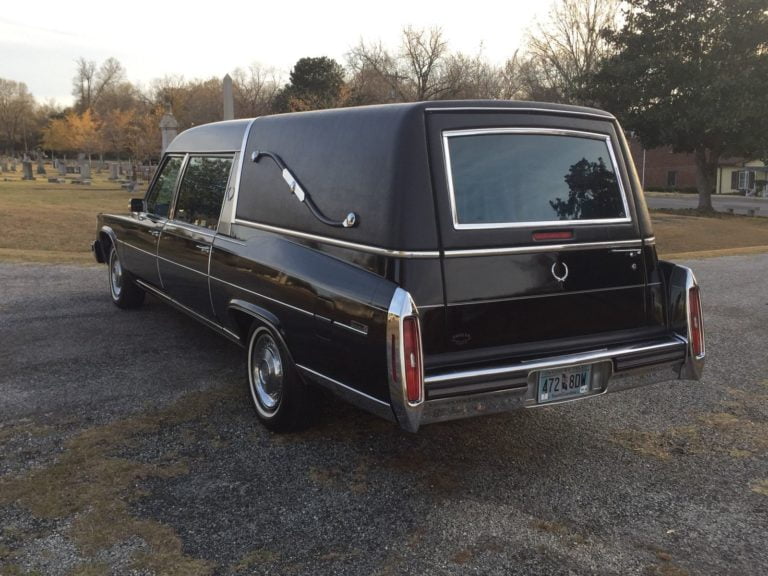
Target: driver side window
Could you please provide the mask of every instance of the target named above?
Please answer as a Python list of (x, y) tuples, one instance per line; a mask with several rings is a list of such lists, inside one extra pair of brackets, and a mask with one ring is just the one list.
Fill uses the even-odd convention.
[(168, 158), (162, 167), (160, 173), (148, 195), (146, 201), (146, 207), (147, 213), (166, 218), (168, 217), (178, 177), (183, 161), (183, 156), (173, 156)]

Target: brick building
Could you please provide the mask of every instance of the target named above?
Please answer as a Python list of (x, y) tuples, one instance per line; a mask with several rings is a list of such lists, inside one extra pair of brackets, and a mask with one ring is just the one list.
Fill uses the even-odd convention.
[(629, 142), (631, 152), (639, 178), (646, 190), (657, 190), (672, 189), (676, 190), (695, 189), (697, 185), (696, 180), (696, 166), (693, 154), (681, 153), (673, 153), (671, 147), (663, 147), (645, 150), (637, 139), (631, 138)]
[[(697, 185), (696, 180), (696, 168), (694, 155), (687, 153), (674, 153), (670, 147), (663, 147), (645, 150), (637, 139), (629, 138), (629, 145), (638, 175), (645, 190), (695, 190)], [(743, 194), (768, 196), (768, 168), (763, 161), (738, 158), (721, 159), (717, 170), (715, 192), (717, 194), (738, 193)]]

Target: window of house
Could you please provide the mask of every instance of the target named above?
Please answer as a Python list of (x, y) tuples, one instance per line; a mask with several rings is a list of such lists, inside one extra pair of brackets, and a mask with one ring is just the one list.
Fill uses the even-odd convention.
[(667, 187), (676, 187), (677, 183), (676, 180), (677, 172), (675, 171), (668, 171), (667, 174)]
[(172, 156), (167, 159), (161, 168), (159, 174), (147, 196), (146, 201), (146, 207), (147, 213), (156, 215), (162, 217), (168, 217), (170, 207), (183, 160), (183, 156)]
[(735, 171), (731, 172), (731, 190), (738, 190), (739, 188), (739, 183), (740, 175), (739, 171)]
[(210, 229), (215, 230), (218, 224), (220, 212), (232, 165), (233, 157), (191, 156), (188, 162), (181, 181), (175, 209), (175, 220)]
[(738, 190), (750, 190), (754, 189), (755, 185), (755, 177), (756, 175), (754, 171), (746, 170), (739, 171), (739, 181)]

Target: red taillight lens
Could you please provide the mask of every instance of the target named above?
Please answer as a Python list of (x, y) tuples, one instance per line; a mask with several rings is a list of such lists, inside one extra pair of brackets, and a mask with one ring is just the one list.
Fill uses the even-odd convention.
[(404, 375), (406, 388), (407, 400), (411, 403), (418, 403), (422, 398), (422, 365), (419, 324), (417, 318), (411, 316), (403, 319), (403, 338), (404, 364)]
[(704, 337), (699, 287), (694, 285), (689, 291), (689, 321), (691, 340), (693, 355), (698, 358), (704, 355)]

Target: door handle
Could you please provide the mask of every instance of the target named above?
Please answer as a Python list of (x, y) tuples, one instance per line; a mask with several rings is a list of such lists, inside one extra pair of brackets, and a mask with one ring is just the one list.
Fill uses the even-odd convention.
[(627, 254), (631, 258), (642, 255), (642, 250), (636, 248), (620, 249), (611, 249), (611, 253), (623, 253)]
[(204, 244), (195, 244), (195, 248), (204, 254), (209, 254), (211, 249), (212, 248), (208, 245)]
[(161, 231), (159, 230), (152, 230), (151, 229), (150, 234), (155, 237), (159, 237), (161, 233)]

